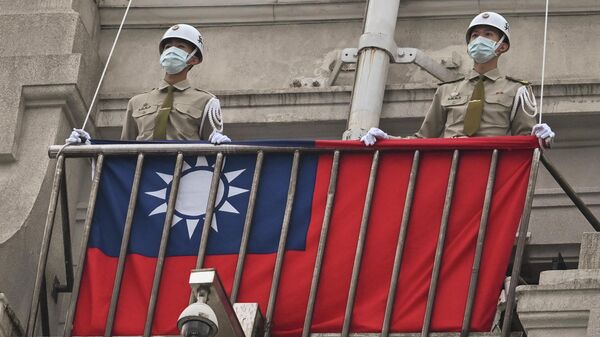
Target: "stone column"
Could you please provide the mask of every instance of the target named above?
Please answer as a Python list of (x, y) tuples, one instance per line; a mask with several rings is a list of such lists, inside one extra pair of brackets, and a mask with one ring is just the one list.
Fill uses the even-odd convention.
[[(48, 200), (55, 162), (48, 159), (47, 150), (49, 145), (63, 143), (73, 127), (81, 127), (99, 75), (100, 64), (97, 51), (99, 26), (97, 6), (93, 0), (30, 0), (18, 1), (0, 0), (0, 74), (0, 104), (2, 108), (0, 119), (0, 190), (2, 197), (0, 209), (0, 287), (10, 300), (16, 316), (22, 323), (27, 321), (41, 240), (48, 208)], [(64, 283), (65, 275), (60, 219), (57, 219), (50, 254), (52, 261), (45, 274), (50, 293), (54, 279)], [(80, 186), (78, 180), (89, 179), (86, 165), (81, 168), (71, 164), (67, 166), (68, 181), (74, 186)], [(58, 309), (57, 303), (50, 297), (49, 304), (51, 315)], [(75, 201), (78, 196), (78, 189), (69, 190), (69, 199)], [(94, 134), (94, 121), (87, 130)], [(74, 201), (69, 209), (75, 211)], [(53, 335), (56, 327), (51, 327)]]

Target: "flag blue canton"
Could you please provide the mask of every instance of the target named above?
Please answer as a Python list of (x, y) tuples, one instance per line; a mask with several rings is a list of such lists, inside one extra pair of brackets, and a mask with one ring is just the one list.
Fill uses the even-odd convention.
[[(207, 254), (238, 254), (256, 161), (255, 155), (235, 155), (226, 157), (220, 178), (220, 185), (209, 235)], [(175, 164), (175, 156), (149, 156), (145, 158), (134, 218), (128, 252), (145, 256), (157, 256), (169, 198)], [(167, 256), (188, 256), (197, 254), (206, 211), (206, 202), (213, 172), (214, 156), (184, 157), (184, 165), (167, 248)], [(108, 256), (118, 256), (136, 164), (134, 157), (106, 157), (98, 193), (89, 246), (102, 249)], [(264, 160), (254, 213), (248, 248), (249, 253), (276, 253), (286, 204), (292, 161), (292, 154), (267, 154)], [(301, 157), (293, 209), (286, 246), (290, 250), (304, 250), (310, 218), (318, 156), (309, 154)]]

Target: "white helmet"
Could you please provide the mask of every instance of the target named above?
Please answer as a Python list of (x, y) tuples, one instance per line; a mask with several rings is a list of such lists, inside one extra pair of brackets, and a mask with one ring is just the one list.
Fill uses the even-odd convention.
[(504, 17), (497, 13), (493, 12), (483, 12), (476, 16), (471, 22), (467, 30), (466, 35), (466, 42), (469, 43), (471, 32), (474, 27), (480, 25), (490, 26), (496, 28), (502, 32), (506, 36), (504, 42), (510, 45), (510, 27), (508, 21)]
[(194, 27), (190, 25), (186, 24), (176, 24), (168, 29), (164, 34), (159, 44), (159, 52), (163, 51), (165, 40), (173, 38), (181, 39), (189, 42), (195, 46), (198, 50), (196, 54), (202, 61), (204, 54), (204, 45), (202, 36), (200, 32)]

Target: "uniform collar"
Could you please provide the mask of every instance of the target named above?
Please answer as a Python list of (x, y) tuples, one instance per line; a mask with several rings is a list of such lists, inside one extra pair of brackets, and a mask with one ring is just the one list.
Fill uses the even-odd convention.
[[(501, 75), (498, 69), (499, 68), (495, 68), (483, 74), (485, 77), (493, 81), (497, 81), (496, 80), (501, 77)], [(481, 75), (474, 70), (471, 70), (471, 71), (468, 76), (468, 80), (472, 80), (477, 78)]]
[[(190, 86), (190, 84), (188, 80), (186, 79), (176, 83), (173, 85), (178, 91), (182, 91), (188, 89)], [(163, 78), (160, 83), (158, 89), (161, 91), (165, 90), (169, 85), (169, 83), (167, 83)]]

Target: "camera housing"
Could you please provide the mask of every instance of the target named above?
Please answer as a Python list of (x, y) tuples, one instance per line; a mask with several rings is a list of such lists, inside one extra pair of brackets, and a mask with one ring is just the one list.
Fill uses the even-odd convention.
[(213, 309), (207, 304), (202, 301), (203, 297), (200, 297), (198, 302), (193, 303), (184, 309), (179, 318), (177, 324), (181, 337), (214, 337), (219, 331), (217, 317)]

